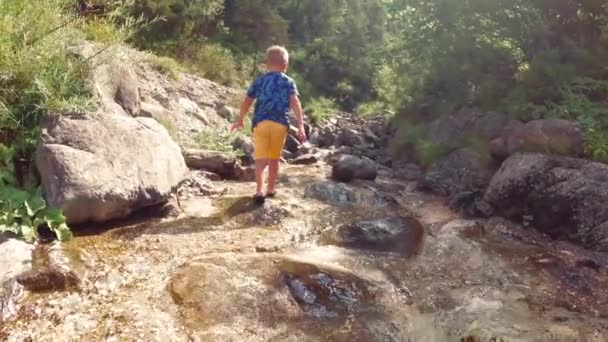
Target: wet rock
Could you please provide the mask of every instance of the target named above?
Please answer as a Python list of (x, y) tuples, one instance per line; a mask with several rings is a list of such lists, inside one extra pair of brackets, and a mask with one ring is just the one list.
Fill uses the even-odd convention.
[(315, 318), (333, 318), (344, 317), (349, 314), (359, 311), (361, 306), (370, 305), (374, 300), (374, 285), (344, 270), (327, 268), (322, 268), (317, 265), (289, 259), (284, 259), (279, 266), (284, 281), (291, 295), (306, 315)]
[(499, 159), (504, 159), (516, 152), (535, 152), (573, 157), (582, 156), (584, 152), (584, 138), (582, 130), (577, 122), (560, 119), (542, 119), (531, 121), (525, 124), (512, 123), (505, 130), (503, 135), (492, 141), (491, 147), (493, 155)]
[(252, 139), (248, 137), (242, 135), (238, 135), (232, 142), (232, 146), (235, 151), (241, 151), (247, 155), (253, 155), (255, 147)]
[(291, 163), (295, 165), (309, 165), (317, 163), (318, 161), (317, 157), (313, 154), (306, 154), (298, 157), (292, 160)]
[(53, 207), (61, 208), (69, 223), (75, 224), (89, 221), (100, 222), (126, 217), (136, 210), (166, 202), (172, 191), (187, 174), (187, 168), (178, 146), (174, 143), (164, 127), (151, 118), (133, 118), (124, 116), (107, 114), (77, 114), (48, 117), (43, 121), (41, 140), (36, 151), (36, 164), (40, 173), (42, 186), (47, 203)]
[(312, 184), (307, 187), (305, 191), (306, 196), (336, 205), (341, 206), (351, 205), (384, 208), (397, 206), (398, 202), (391, 196), (373, 189), (368, 189), (351, 186), (344, 183), (337, 183), (329, 181), (325, 181)]
[(219, 175), (212, 173), (204, 171), (195, 170), (190, 172), (190, 175), (185, 180), (181, 182), (179, 190), (179, 197), (208, 196), (216, 194), (219, 192), (215, 187), (211, 181), (222, 179)]
[(412, 255), (418, 253), (423, 244), (424, 234), (424, 229), (420, 222), (411, 217), (404, 217), (396, 216), (387, 218), (366, 221), (362, 221), (341, 226), (332, 234), (331, 240), (339, 246), (377, 251), (386, 251), (395, 252), (406, 255)]
[(533, 226), (554, 237), (567, 239), (581, 244), (585, 247), (608, 252), (608, 208), (605, 204), (608, 200), (608, 165), (580, 159), (553, 156), (531, 153), (514, 154), (505, 161), (488, 186), (484, 198), (501, 216), (513, 219), (529, 221)]
[(246, 182), (254, 182), (255, 180), (255, 167), (253, 166), (243, 166), (237, 163), (234, 167), (234, 171), (233, 176), (235, 180)]
[(60, 291), (70, 289), (76, 289), (80, 282), (75, 273), (54, 267), (47, 267), (40, 269), (32, 270), (22, 273), (16, 277), (16, 281), (27, 290), (33, 292), (37, 292)]
[(349, 182), (355, 179), (374, 180), (377, 176), (377, 168), (375, 162), (365, 158), (359, 158), (349, 155), (341, 155), (332, 168), (332, 179), (342, 182)]
[(234, 174), (235, 166), (237, 162), (235, 157), (221, 152), (212, 151), (195, 149), (190, 149), (183, 151), (184, 160), (189, 168), (208, 171), (218, 174), (223, 177), (228, 178), (232, 178)]
[(0, 235), (0, 284), (28, 270), (31, 266), (33, 246), (20, 240), (13, 239), (9, 239), (2, 235)]

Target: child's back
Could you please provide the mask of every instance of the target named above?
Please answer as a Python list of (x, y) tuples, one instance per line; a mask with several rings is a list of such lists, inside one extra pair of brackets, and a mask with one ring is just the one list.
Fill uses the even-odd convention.
[(270, 71), (256, 79), (246, 94), (251, 98), (255, 98), (256, 100), (252, 125), (254, 127), (260, 122), (267, 120), (273, 121), (284, 125), (289, 126), (289, 120), (290, 102), (291, 96), (298, 95), (297, 89), (294, 81), (283, 72), (274, 71)]

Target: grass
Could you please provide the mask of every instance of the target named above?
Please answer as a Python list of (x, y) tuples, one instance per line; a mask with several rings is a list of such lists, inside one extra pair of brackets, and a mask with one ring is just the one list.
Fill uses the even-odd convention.
[(207, 150), (216, 151), (229, 154), (236, 155), (236, 153), (231, 144), (236, 136), (236, 134), (225, 131), (210, 128), (206, 128), (198, 134), (195, 140), (199, 148)]
[(310, 116), (311, 121), (315, 124), (319, 124), (331, 117), (337, 112), (337, 106), (334, 100), (328, 98), (322, 97), (318, 97), (308, 102), (305, 108), (305, 112)]
[(170, 57), (164, 56), (160, 56), (150, 55), (149, 62), (153, 65), (154, 69), (170, 77), (176, 81), (179, 77), (180, 73), (184, 71), (185, 69), (178, 61)]

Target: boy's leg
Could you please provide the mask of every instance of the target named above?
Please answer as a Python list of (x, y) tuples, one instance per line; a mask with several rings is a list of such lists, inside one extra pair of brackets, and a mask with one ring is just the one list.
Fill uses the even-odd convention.
[(288, 128), (284, 125), (272, 122), (272, 130), (270, 135), (269, 154), (269, 167), (268, 190), (267, 188), (268, 193), (274, 193), (278, 177), (280, 166), (280, 161), (281, 155), (285, 141), (288, 132)]
[(254, 128), (254, 138), (255, 148), (254, 152), (255, 162), (256, 190), (256, 195), (260, 196), (264, 195), (263, 189), (264, 181), (263, 177), (264, 171), (268, 162), (269, 154), (271, 126), (268, 123), (268, 121), (262, 121)]

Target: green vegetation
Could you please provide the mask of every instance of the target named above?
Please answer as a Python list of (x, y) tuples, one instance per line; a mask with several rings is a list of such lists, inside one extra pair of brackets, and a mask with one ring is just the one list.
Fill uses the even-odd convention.
[(15, 178), (15, 168), (13, 163), (15, 151), (10, 148), (0, 144), (0, 233), (10, 232), (22, 237), (28, 242), (32, 242), (36, 240), (38, 236), (38, 227), (44, 225), (54, 232), (60, 241), (66, 241), (72, 239), (72, 234), (66, 223), (65, 219), (60, 210), (47, 207), (42, 195), (40, 188), (24, 190), (20, 189)]
[(195, 140), (199, 147), (206, 150), (222, 152), (229, 154), (236, 154), (231, 144), (234, 139), (236, 135), (227, 131), (218, 130), (209, 128), (210, 129), (205, 129), (199, 133)]
[(311, 119), (313, 123), (318, 124), (329, 118), (338, 111), (337, 106), (334, 100), (327, 98), (323, 97), (319, 97), (311, 100), (307, 102), (304, 109)]

